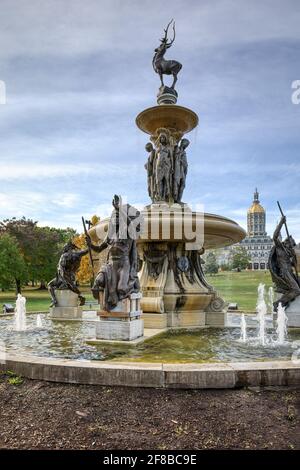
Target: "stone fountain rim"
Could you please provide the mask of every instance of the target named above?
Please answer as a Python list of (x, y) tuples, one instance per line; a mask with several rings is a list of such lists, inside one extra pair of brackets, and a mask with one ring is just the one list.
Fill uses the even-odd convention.
[[(162, 104), (160, 105), (156, 105), (145, 109), (138, 114), (136, 118), (136, 124), (138, 128), (147, 134), (152, 135), (160, 126), (177, 129), (175, 130), (185, 134), (190, 132), (198, 126), (199, 118), (195, 112), (187, 107), (175, 104)], [(172, 120), (176, 114), (179, 114), (182, 120), (180, 123), (173, 123)], [(150, 123), (155, 117), (162, 122), (154, 124)]]
[(236, 388), (254, 386), (294, 386), (300, 384), (300, 364), (290, 360), (286, 361), (227, 362), (221, 363), (181, 363), (177, 364), (165, 363), (146, 363), (99, 361), (46, 358), (32, 355), (22, 356), (7, 354), (5, 362), (1, 364), (2, 371), (12, 370), (19, 375), (31, 379), (55, 382), (83, 384), (113, 386), (196, 389)]

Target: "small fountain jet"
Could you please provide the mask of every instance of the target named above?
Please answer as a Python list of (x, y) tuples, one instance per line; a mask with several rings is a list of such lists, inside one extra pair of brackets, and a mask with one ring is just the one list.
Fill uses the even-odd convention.
[(24, 297), (20, 294), (18, 294), (16, 302), (16, 307), (14, 319), (14, 329), (17, 331), (24, 331), (27, 329), (26, 320), (26, 298)]

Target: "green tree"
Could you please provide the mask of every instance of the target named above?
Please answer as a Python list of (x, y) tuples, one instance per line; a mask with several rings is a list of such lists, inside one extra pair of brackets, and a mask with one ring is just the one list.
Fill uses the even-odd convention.
[(232, 269), (242, 270), (247, 268), (250, 262), (251, 261), (249, 256), (245, 247), (237, 246), (239, 247), (235, 247), (233, 252), (232, 259), (231, 263)]
[(210, 274), (214, 274), (218, 273), (218, 265), (217, 263), (215, 254), (213, 252), (209, 252), (206, 257), (204, 268), (205, 273)]
[[(24, 259), (28, 276), (26, 281), (31, 281), (34, 286), (35, 281), (40, 282), (40, 288), (45, 290), (47, 282), (55, 275), (56, 268), (63, 245), (70, 240), (77, 234), (73, 228), (61, 229), (46, 227), (38, 227), (37, 222), (24, 217), (20, 219), (15, 218), (4, 220), (0, 225), (0, 233), (7, 233), (16, 239), (21, 253)], [(18, 291), (21, 289), (21, 279), (17, 279)]]
[[(0, 233), (6, 233), (13, 237), (18, 243), (20, 252), (23, 257), (28, 273), (29, 269), (31, 256), (34, 251), (34, 229), (38, 223), (30, 219), (27, 219), (24, 217), (20, 219), (15, 218), (3, 220), (0, 225)], [(17, 292), (21, 292), (21, 285), (22, 279), (16, 278)]]
[(0, 236), (0, 286), (2, 289), (6, 289), (10, 288), (15, 282), (16, 286), (16, 292), (20, 294), (20, 287), (22, 281), (26, 280), (27, 276), (26, 265), (23, 256), (20, 251), (19, 244), (15, 238), (6, 233), (2, 233)]

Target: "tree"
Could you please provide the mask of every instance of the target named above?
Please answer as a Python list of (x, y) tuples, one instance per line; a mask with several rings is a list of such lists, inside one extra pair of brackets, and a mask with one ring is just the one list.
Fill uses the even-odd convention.
[[(46, 289), (46, 283), (55, 276), (56, 268), (63, 245), (72, 239), (76, 235), (76, 231), (71, 228), (63, 229), (59, 229), (47, 227), (38, 227), (37, 222), (24, 217), (20, 219), (13, 218), (4, 220), (0, 225), (0, 233), (6, 233), (14, 237), (18, 244), (25, 263), (28, 276), (26, 280), (33, 283), (38, 280), (41, 284), (39, 288)], [(17, 278), (18, 290), (21, 291), (21, 280)]]
[(215, 254), (213, 252), (209, 252), (206, 257), (204, 268), (205, 273), (210, 274), (214, 274), (218, 273), (218, 265), (217, 263)]
[[(77, 279), (80, 284), (90, 284), (91, 281), (93, 277), (93, 272), (89, 256), (87, 255), (81, 259), (81, 262), (80, 267), (77, 273)], [(82, 234), (75, 237), (74, 236), (73, 242), (75, 245), (82, 249), (86, 248), (85, 236), (86, 235)]]
[(241, 270), (246, 269), (251, 261), (249, 256), (245, 247), (237, 246), (239, 247), (235, 247), (233, 252), (231, 265), (233, 270), (234, 269)]
[[(34, 229), (37, 223), (30, 219), (26, 219), (25, 217), (19, 219), (13, 218), (4, 220), (0, 225), (0, 233), (4, 233), (8, 234), (16, 240), (18, 244), (20, 252), (23, 258), (28, 272), (28, 268), (30, 261), (31, 255), (34, 249)], [(22, 279), (16, 278), (17, 292), (21, 292), (21, 283)]]
[(18, 242), (15, 238), (6, 233), (2, 233), (0, 236), (0, 287), (3, 289), (7, 289), (11, 287), (15, 282), (16, 286), (16, 292), (20, 294), (20, 287), (22, 281), (26, 280), (27, 276), (26, 265), (22, 254), (21, 254)]

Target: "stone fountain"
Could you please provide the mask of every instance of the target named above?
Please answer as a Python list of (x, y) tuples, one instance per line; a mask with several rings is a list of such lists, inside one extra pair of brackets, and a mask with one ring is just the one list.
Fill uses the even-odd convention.
[[(139, 273), (141, 288), (143, 297), (141, 303), (146, 328), (225, 326), (225, 303), (205, 278), (202, 267), (203, 261), (201, 257), (207, 249), (218, 248), (231, 245), (245, 238), (245, 231), (234, 221), (222, 216), (192, 210), (182, 199), (188, 167), (186, 153), (189, 142), (184, 136), (198, 126), (198, 116), (193, 110), (176, 104), (178, 95), (174, 87), (177, 80), (177, 75), (182, 67), (178, 61), (164, 59), (164, 55), (175, 39), (175, 26), (173, 22), (173, 38), (170, 42), (167, 36), (170, 23), (165, 31), (165, 35), (155, 53), (153, 60), (153, 69), (160, 75), (161, 83), (157, 97), (157, 105), (146, 109), (139, 113), (136, 119), (136, 126), (150, 137), (150, 141), (145, 145), (149, 156), (145, 166), (148, 178), (148, 191), (152, 202), (142, 210), (143, 225), (140, 237), (137, 243), (141, 267)], [(89, 234), (94, 244), (99, 244), (103, 239), (103, 234), (107, 232), (109, 219), (104, 219), (90, 229)], [(170, 88), (164, 84), (162, 75), (173, 75), (173, 83)], [(95, 273), (99, 267), (95, 262)]]

